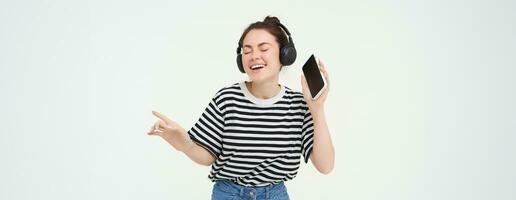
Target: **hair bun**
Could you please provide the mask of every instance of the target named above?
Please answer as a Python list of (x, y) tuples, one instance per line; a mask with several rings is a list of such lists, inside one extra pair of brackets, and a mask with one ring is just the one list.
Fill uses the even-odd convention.
[(264, 18), (263, 22), (265, 23), (276, 24), (280, 24), (280, 20), (276, 17), (272, 16), (268, 16)]

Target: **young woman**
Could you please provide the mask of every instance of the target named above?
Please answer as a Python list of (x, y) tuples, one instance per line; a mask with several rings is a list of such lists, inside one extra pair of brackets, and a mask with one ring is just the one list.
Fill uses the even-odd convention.
[(209, 178), (215, 182), (212, 193), (212, 199), (289, 199), (286, 189), (283, 182), (294, 178), (297, 174), (301, 158), (307, 163), (309, 158), (318, 171), (324, 174), (330, 173), (334, 165), (334, 149), (330, 136), (325, 117), (324, 103), (328, 94), (329, 86), (328, 74), (323, 64), (319, 61), (321, 71), (328, 85), (320, 97), (312, 101), (306, 81), (302, 75), (301, 80), (303, 93), (294, 91), (287, 87), (278, 83), (279, 73), (282, 67), (293, 63), (296, 57), (294, 45), (289, 32), (276, 17), (267, 17), (262, 21), (250, 24), (240, 38), (237, 53), (237, 64), (241, 72), (246, 73), (250, 80), (224, 87), (216, 93), (200, 118), (192, 128), (188, 131), (166, 116), (155, 111), (152, 112), (159, 119), (147, 134), (160, 136), (176, 149), (184, 153), (194, 162), (211, 167)]

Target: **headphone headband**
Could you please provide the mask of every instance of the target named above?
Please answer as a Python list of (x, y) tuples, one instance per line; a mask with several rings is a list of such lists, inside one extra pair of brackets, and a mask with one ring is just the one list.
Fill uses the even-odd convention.
[(283, 24), (279, 23), (278, 22), (279, 27), (281, 27), (285, 33), (286, 33), (289, 38), (291, 37), (289, 36), (291, 36), (289, 31), (288, 30)]
[[(288, 43), (292, 43), (293, 44), (292, 38), (290, 33), (288, 29), (281, 23), (277, 23), (278, 27), (284, 31), (285, 34), (286, 32)], [(241, 49), (242, 47), (239, 41), (238, 46), (236, 52), (237, 54), (241, 54)]]

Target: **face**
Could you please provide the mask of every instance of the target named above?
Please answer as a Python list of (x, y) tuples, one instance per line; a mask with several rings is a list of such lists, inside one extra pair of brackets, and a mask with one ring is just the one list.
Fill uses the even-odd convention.
[(253, 29), (246, 35), (243, 41), (242, 63), (245, 71), (253, 82), (277, 81), (281, 67), (281, 64), (279, 58), (279, 45), (275, 37), (264, 29)]

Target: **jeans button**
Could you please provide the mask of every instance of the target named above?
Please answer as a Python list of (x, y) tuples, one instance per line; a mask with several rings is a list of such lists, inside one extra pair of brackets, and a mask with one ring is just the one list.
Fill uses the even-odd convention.
[(252, 196), (255, 194), (252, 192), (249, 193), (251, 197)]

